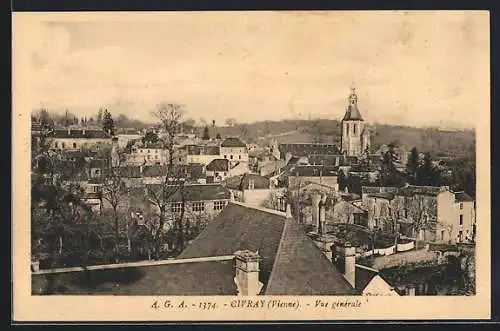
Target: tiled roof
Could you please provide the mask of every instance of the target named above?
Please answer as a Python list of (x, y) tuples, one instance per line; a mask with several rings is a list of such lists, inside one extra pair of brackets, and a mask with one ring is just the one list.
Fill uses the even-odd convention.
[(88, 164), (89, 168), (102, 168), (100, 169), (107, 167), (108, 163), (109, 162), (105, 159), (91, 159)]
[(276, 255), (284, 225), (285, 217), (278, 214), (251, 208), (230, 202), (215, 219), (213, 219), (203, 232), (180, 254), (179, 258), (191, 258), (233, 254), (235, 252), (239, 250), (247, 249), (254, 252), (258, 251), (262, 259), (260, 266), (260, 281), (266, 284), (269, 278)]
[(398, 188), (396, 187), (388, 187), (370, 186), (362, 186), (362, 194), (366, 194), (383, 193), (394, 193), (394, 194), (398, 192)]
[(371, 268), (356, 264), (355, 269), (355, 287), (358, 291), (362, 292), (371, 281), (373, 278), (379, 274), (377, 270)]
[(464, 192), (455, 192), (455, 202), (470, 202), (474, 201), (474, 199), (466, 193)]
[[(63, 130), (59, 129), (53, 131), (51, 135), (54, 138), (76, 138), (80, 139), (99, 138), (112, 138), (109, 134), (102, 130), (88, 129), (84, 130), (82, 129), (65, 129)], [(84, 133), (85, 130), (85, 134)]]
[(245, 174), (228, 178), (225, 181), (225, 186), (230, 189), (237, 190), (246, 190), (249, 188), (249, 184), (250, 180), (254, 180), (254, 189), (269, 189), (270, 185), (270, 179), (256, 174), (245, 173)]
[(383, 193), (374, 193), (368, 194), (369, 197), (380, 198), (390, 200), (394, 199), (394, 194), (392, 193), (385, 192)]
[(183, 147), (186, 149), (188, 155), (220, 155), (220, 150), (219, 146), (207, 145), (187, 145)]
[(410, 196), (417, 195), (423, 195), (436, 196), (445, 188), (430, 186), (418, 186), (408, 185), (410, 186), (399, 188), (398, 191), (398, 195)]
[(357, 106), (357, 104), (353, 105), (349, 104), (351, 105), (348, 105), (343, 121), (356, 120), (363, 121), (363, 119)]
[(309, 237), (307, 237), (304, 230), (299, 223), (293, 220), (287, 220), (285, 225), (273, 268), (265, 294), (268, 295), (354, 295), (357, 293), (333, 264), (317, 248)]
[(229, 169), (229, 160), (225, 159), (214, 159), (206, 166), (206, 170), (209, 171), (228, 171)]
[[(183, 193), (185, 201), (199, 201), (222, 200), (229, 200), (231, 197), (231, 192), (226, 188), (219, 184), (189, 184), (184, 186)], [(178, 202), (182, 201), (182, 197), (180, 189), (179, 189), (174, 186), (169, 187), (169, 192), (175, 192), (167, 199), (172, 202)], [(158, 193), (162, 189), (162, 185), (156, 184), (149, 184), (145, 186), (154, 192)]]
[(337, 167), (329, 167), (318, 165), (320, 166), (306, 165), (298, 165), (290, 168), (290, 176), (309, 177), (321, 177), (319, 176), (326, 177), (337, 176)]
[(187, 258), (233, 254), (237, 250), (247, 249), (258, 253), (261, 257), (259, 280), (264, 284), (261, 294), (271, 295), (332, 294), (343, 295), (355, 292), (346, 281), (306, 235), (300, 225), (293, 220), (287, 220), (283, 213), (232, 202), (224, 209), (188, 247), (181, 253), (180, 258)]
[(221, 147), (247, 147), (245, 143), (242, 142), (239, 138), (235, 137), (230, 137), (228, 138), (227, 138), (222, 142)]
[[(129, 178), (154, 177), (159, 177), (167, 175), (167, 166), (163, 165), (145, 165), (143, 166), (128, 166), (120, 167), (120, 174), (122, 177)], [(141, 171), (142, 168), (142, 173)]]
[(32, 276), (32, 295), (49, 294), (110, 295), (167, 295), (171, 296), (198, 295), (236, 295), (237, 291), (234, 281), (234, 259), (166, 264), (156, 264), (101, 269), (97, 270), (77, 271), (60, 273), (38, 274)]
[(343, 157), (340, 155), (330, 155), (312, 154), (307, 156), (310, 164), (316, 165), (337, 166), (340, 161)]
[(304, 143), (295, 143), (291, 144), (279, 144), (279, 150), (283, 159), (287, 153), (291, 153), (293, 156), (300, 157), (312, 155), (341, 155), (340, 151), (336, 145), (332, 144), (326, 144)]

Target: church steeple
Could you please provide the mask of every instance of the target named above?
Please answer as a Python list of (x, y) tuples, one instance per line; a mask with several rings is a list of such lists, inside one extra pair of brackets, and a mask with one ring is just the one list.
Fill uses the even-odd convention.
[(351, 87), (351, 93), (349, 96), (348, 101), (349, 101), (345, 115), (343, 119), (345, 121), (363, 121), (360, 112), (358, 108), (358, 98), (357, 96), (355, 87)]
[(365, 129), (364, 121), (358, 108), (358, 97), (356, 93), (356, 89), (352, 86), (351, 92), (348, 98), (348, 103), (345, 115), (342, 121), (342, 135), (341, 140), (342, 152), (348, 156), (360, 156), (363, 152), (365, 147), (369, 145), (370, 136)]

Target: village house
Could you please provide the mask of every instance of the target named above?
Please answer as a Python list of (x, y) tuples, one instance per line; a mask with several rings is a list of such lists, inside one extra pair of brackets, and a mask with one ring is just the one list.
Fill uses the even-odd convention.
[(115, 135), (115, 136), (118, 140), (118, 145), (120, 148), (124, 148), (131, 142), (140, 141), (143, 137), (142, 132), (141, 134), (140, 130), (135, 129), (132, 129), (128, 128), (130, 129), (118, 129)]
[(247, 145), (238, 138), (236, 137), (229, 137), (222, 142), (220, 146), (220, 154), (224, 159), (228, 159), (231, 163), (242, 162), (247, 162), (249, 161)]
[(164, 144), (161, 142), (153, 144), (140, 144), (132, 146), (131, 152), (127, 160), (127, 164), (134, 165), (160, 165), (167, 164), (169, 161), (168, 150), (164, 148)]
[[(119, 172), (121, 179), (127, 187), (141, 187), (146, 184), (160, 184), (165, 181), (168, 171), (167, 165), (141, 165), (137, 166), (123, 166), (119, 168)], [(174, 165), (171, 171), (170, 178), (175, 179), (179, 179), (181, 178), (188, 183), (198, 182), (201, 178), (205, 179), (204, 168), (201, 164), (190, 164), (188, 165)]]
[[(168, 213), (174, 217), (179, 216), (184, 206), (185, 217), (205, 221), (210, 220), (222, 210), (232, 198), (230, 191), (219, 184), (186, 184), (181, 187), (172, 185), (166, 187), (166, 191), (170, 192), (167, 199), (167, 207)], [(157, 213), (155, 204), (155, 200), (160, 197), (163, 186), (162, 184), (147, 184), (141, 187), (130, 188), (128, 208), (132, 208), (135, 210), (140, 210), (144, 214)]]
[(245, 174), (227, 178), (223, 184), (227, 188), (231, 191), (234, 197), (235, 201), (243, 202), (249, 205), (258, 206), (262, 206), (263, 203), (270, 198), (271, 193), (273, 190), (271, 182), (268, 178), (254, 174), (247, 173)]
[(186, 154), (186, 163), (196, 163), (208, 165), (213, 160), (221, 158), (220, 147), (217, 145), (186, 145), (180, 148), (186, 151), (185, 156)]
[(225, 159), (213, 159), (206, 167), (206, 177), (208, 182), (220, 182), (226, 178), (229, 177), (230, 164), (229, 160)]
[(89, 149), (93, 148), (98, 149), (102, 148), (106, 146), (111, 146), (111, 135), (102, 130), (82, 128), (84, 129), (67, 128), (69, 129), (58, 129), (54, 130), (48, 134), (48, 137), (51, 141), (51, 148), (58, 150), (66, 150)]
[[(374, 192), (376, 188), (363, 188), (363, 203), (368, 213), (368, 228), (380, 228), (386, 230), (394, 230), (394, 226), (402, 227), (412, 223), (412, 234), (421, 240), (456, 243), (469, 241), (473, 240), (476, 225), (474, 200), (464, 192), (453, 192), (446, 186), (438, 187), (409, 185), (399, 188), (379, 188), (380, 193)], [(395, 224), (396, 220), (399, 225)]]
[(320, 184), (324, 184), (333, 188), (338, 192), (338, 180), (337, 169), (329, 167), (321, 166), (302, 165), (291, 167), (287, 174), (288, 180), (287, 187), (293, 187), (300, 186), (302, 183), (313, 182)]

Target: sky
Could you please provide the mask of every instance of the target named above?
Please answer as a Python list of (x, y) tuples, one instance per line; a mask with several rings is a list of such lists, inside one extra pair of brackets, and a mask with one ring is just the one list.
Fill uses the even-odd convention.
[(185, 105), (186, 117), (222, 123), (228, 117), (244, 122), (298, 118), (319, 118), (342, 119), (351, 87), (356, 86), (361, 114), (367, 122), (454, 128), (472, 128), (480, 112), (489, 112), (489, 19), (486, 12), (203, 12), (149, 13), (100, 13), (28, 15), (17, 21), (18, 26), (30, 26), (29, 35), (22, 44), (22, 53), (28, 58), (30, 99), (34, 108), (43, 107), (58, 111), (68, 110), (82, 116), (92, 116), (103, 106), (113, 114), (122, 113), (130, 117), (152, 122), (151, 112), (159, 102), (173, 102)]

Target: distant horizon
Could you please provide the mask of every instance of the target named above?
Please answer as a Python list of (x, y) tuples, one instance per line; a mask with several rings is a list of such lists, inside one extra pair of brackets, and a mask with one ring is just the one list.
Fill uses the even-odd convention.
[[(454, 127), (450, 125), (446, 126), (432, 125), (420, 125), (422, 126), (415, 125), (396, 123), (388, 123), (376, 122), (372, 123), (365, 121), (369, 126), (382, 126), (382, 125), (414, 128), (423, 129), (437, 129), (443, 131), (476, 131), (475, 126), (458, 126)], [(319, 117), (317, 118), (298, 118), (266, 119), (244, 122), (237, 122), (236, 125), (245, 124), (249, 125), (258, 123), (271, 122), (275, 122), (277, 123), (287, 121), (315, 121), (328, 120), (341, 122), (342, 118), (337, 119), (324, 117)], [(151, 126), (158, 125), (158, 122), (147, 122), (135, 117), (128, 116), (122, 113), (115, 114), (110, 111), (111, 114), (114, 120), (117, 116), (124, 115), (130, 120), (136, 120), (147, 126)], [(197, 119), (196, 121), (196, 127), (211, 126), (211, 119), (207, 119), (207, 123), (205, 125), (201, 125)], [(59, 116), (64, 116), (65, 111), (56, 112), (49, 109), (45, 109), (51, 114), (55, 113)], [(229, 127), (224, 121), (218, 122), (216, 120), (216, 127)], [(186, 117), (182, 120), (192, 119), (195, 120), (194, 118)], [(33, 109), (33, 113), (39, 110), (41, 109)], [(68, 113), (75, 113), (68, 109), (67, 109)], [(82, 117), (78, 117), (79, 121)], [(95, 116), (92, 116), (95, 120)]]
[(85, 13), (56, 14), (49, 20), (31, 20), (29, 41), (16, 54), (24, 54), (32, 78), (29, 98), (33, 108), (43, 108), (60, 113), (66, 109), (80, 116), (95, 116), (99, 108), (107, 108), (113, 114), (121, 114), (149, 123), (154, 122), (149, 112), (161, 101), (186, 105), (186, 116), (199, 122), (201, 118), (222, 124), (229, 116), (244, 124), (260, 121), (323, 119), (342, 120), (351, 86), (356, 86), (361, 114), (367, 123), (451, 129), (474, 129), (479, 115), (490, 110), (489, 61), (489, 16), (478, 12), (384, 12), (283, 12), (135, 13), (125, 16), (115, 13), (92, 14), (91, 20)]

